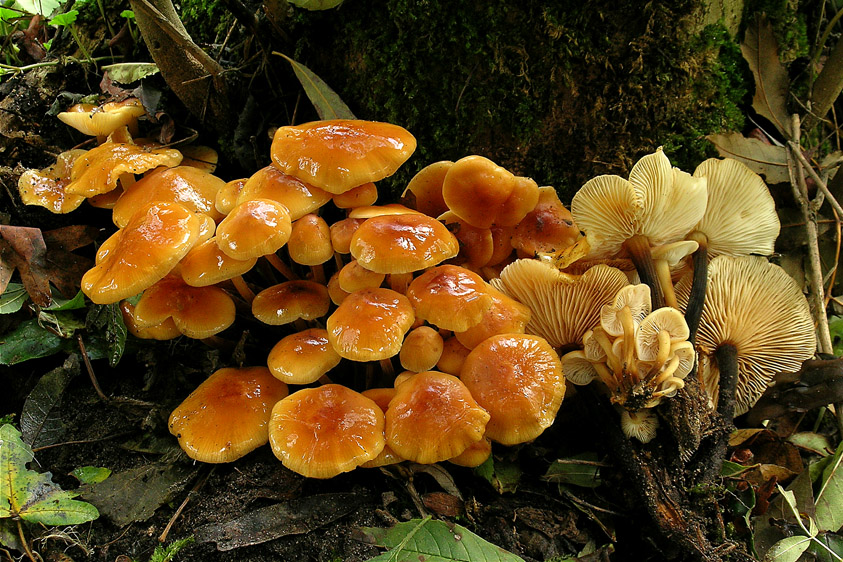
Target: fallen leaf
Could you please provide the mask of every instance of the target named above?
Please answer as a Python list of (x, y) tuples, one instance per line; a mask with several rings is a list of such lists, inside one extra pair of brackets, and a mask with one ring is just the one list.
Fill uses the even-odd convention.
[(195, 530), (196, 542), (216, 542), (218, 550), (223, 551), (262, 543), (284, 536), (307, 533), (338, 519), (357, 509), (367, 500), (366, 496), (350, 493), (338, 493), (314, 495), (288, 502), (275, 504), (249, 512), (233, 520), (206, 525)]
[(21, 413), (20, 426), (24, 441), (34, 448), (50, 445), (60, 442), (64, 435), (65, 426), (61, 416), (60, 406), (65, 389), (74, 376), (80, 374), (80, 364), (78, 355), (70, 354), (62, 366), (55, 369), (42, 376), (27, 397)]
[(101, 482), (108, 478), (111, 474), (111, 470), (104, 467), (85, 466), (76, 468), (72, 471), (71, 475), (84, 484), (93, 484)]
[(778, 47), (770, 22), (764, 14), (757, 14), (755, 21), (750, 23), (746, 29), (744, 41), (741, 45), (741, 51), (753, 74), (755, 83), (755, 92), (752, 105), (756, 112), (769, 120), (787, 138), (791, 137), (791, 120), (786, 108), (786, 103), (789, 90), (789, 80), (786, 70), (779, 60)]
[(815, 507), (816, 520), (820, 530), (836, 532), (843, 526), (843, 481), (843, 444), (841, 444), (823, 471), (819, 491), (816, 496)]
[(737, 132), (713, 134), (706, 137), (717, 149), (720, 156), (732, 158), (743, 163), (756, 173), (765, 177), (767, 184), (789, 183), (786, 151), (784, 147), (766, 144), (756, 139), (748, 138)]
[(0, 225), (0, 292), (4, 292), (15, 269), (19, 272), (23, 284), (35, 304), (46, 308), (51, 302), (51, 294), (48, 276), (46, 272), (46, 245), (40, 230), (36, 228)]
[(101, 513), (119, 527), (149, 519), (158, 507), (171, 501), (178, 493), (182, 492), (197, 470), (180, 465), (171, 465), (159, 463), (152, 463), (142, 466), (113, 474), (104, 481), (84, 487), (82, 497), (98, 506)]

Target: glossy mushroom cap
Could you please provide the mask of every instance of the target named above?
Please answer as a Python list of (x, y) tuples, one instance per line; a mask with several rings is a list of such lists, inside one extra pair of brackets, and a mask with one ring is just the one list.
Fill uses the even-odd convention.
[(305, 280), (295, 280), (281, 283), (267, 288), (257, 294), (252, 302), (252, 313), (259, 321), (272, 325), (282, 325), (294, 322), (299, 319), (312, 320), (324, 316), (330, 308), (330, 298), (326, 287), (316, 282)]
[(386, 413), (386, 441), (390, 448), (402, 458), (424, 464), (439, 462), (459, 455), (474, 443), (482, 439), (490, 415), (475, 400), (462, 382), (453, 376), (433, 370), (414, 375), (396, 388), (396, 393)]
[(502, 271), (499, 279), (492, 280), (492, 286), (529, 307), (533, 314), (526, 328), (527, 333), (543, 336), (555, 348), (576, 344), (580, 346), (584, 333), (599, 323), (601, 307), (613, 302), (616, 294), (629, 283), (627, 277), (620, 270), (602, 265), (592, 267), (580, 276), (561, 273), (546, 262), (529, 259), (521, 259), (510, 264)]
[(532, 257), (540, 253), (556, 253), (561, 252), (574, 244), (580, 236), (579, 228), (575, 225), (570, 211), (563, 206), (554, 187), (546, 186), (539, 188), (539, 198), (537, 204), (516, 226), (511, 239), (512, 246), (519, 251), (521, 255)]
[(120, 142), (112, 135), (108, 141), (88, 151), (75, 160), (71, 174), (71, 181), (66, 187), (66, 193), (90, 197), (109, 192), (115, 189), (122, 173), (140, 174), (160, 166), (174, 167), (180, 164), (182, 156), (178, 150), (162, 148), (150, 148), (135, 144), (129, 138), (127, 142)]
[(375, 361), (392, 357), (399, 353), (405, 335), (415, 320), (412, 307), (405, 296), (389, 289), (377, 288), (360, 290), (347, 296), (327, 320), (328, 340), (340, 356), (356, 361)]
[(428, 270), (412, 281), (407, 292), (407, 297), (411, 302), (417, 317), (433, 324), (440, 328), (456, 331), (464, 331), (476, 325), (482, 320), (484, 315), (493, 305), (493, 300), (488, 291), (488, 286), (480, 276), (462, 267), (450, 265), (441, 265)]
[(134, 313), (135, 307), (129, 302), (124, 300), (120, 302), (121, 313), (128, 332), (139, 339), (150, 339), (164, 341), (174, 339), (182, 335), (182, 333), (176, 325), (171, 316), (161, 323), (157, 325), (139, 328), (135, 320)]
[(291, 234), (292, 224), (288, 210), (283, 204), (267, 199), (254, 199), (239, 204), (231, 212), (217, 227), (217, 243), (222, 251), (233, 258), (241, 260), (256, 258), (275, 252), (286, 244)]
[(377, 457), (384, 447), (384, 413), (372, 400), (346, 387), (335, 384), (327, 384), (319, 387), (302, 389), (281, 400), (274, 406), (269, 426), (269, 438), (273, 452), (288, 469), (310, 478), (329, 478), (351, 470)]
[(113, 207), (112, 219), (118, 227), (124, 227), (137, 209), (152, 202), (162, 201), (179, 203), (194, 212), (206, 214), (218, 222), (224, 216), (216, 210), (214, 204), (217, 193), (226, 184), (223, 180), (200, 169), (184, 165), (166, 169), (159, 169), (143, 177), (127, 189)]
[(287, 385), (273, 377), (266, 367), (249, 367), (240, 369), (226, 368), (217, 371), (195, 389), (171, 414), (169, 420), (169, 431), (178, 438), (180, 445), (189, 457), (202, 462), (215, 463), (231, 462), (268, 442), (268, 423), (273, 405), (288, 394)]
[(82, 277), (82, 290), (96, 304), (109, 304), (135, 295), (167, 275), (194, 245), (199, 236), (200, 220), (197, 215), (177, 203), (154, 203), (136, 212), (125, 228), (112, 235), (103, 245), (98, 253), (96, 265)]
[(257, 258), (253, 258), (246, 260), (237, 260), (224, 253), (217, 244), (215, 238), (211, 238), (206, 241), (193, 247), (180, 262), (180, 274), (187, 284), (197, 287), (210, 286), (243, 274), (247, 272), (255, 265)]
[(531, 317), (531, 312), (528, 306), (521, 303), (492, 287), (488, 288), (493, 302), (492, 306), (484, 315), (483, 319), (476, 325), (465, 331), (453, 333), (455, 337), (467, 348), (472, 349), (488, 338), (494, 335), (508, 333), (524, 333)]
[(378, 196), (377, 186), (372, 182), (368, 182), (343, 193), (332, 196), (332, 201), (337, 208), (344, 209), (351, 209), (366, 206), (374, 205), (377, 200)]
[(238, 194), (235, 205), (254, 199), (269, 199), (282, 204), (289, 210), (291, 221), (296, 221), (308, 213), (312, 213), (331, 200), (331, 194), (312, 186), (294, 177), (284, 173), (275, 167), (270, 165), (259, 170), (247, 180)]
[(330, 230), (326, 221), (318, 215), (308, 214), (293, 222), (290, 238), (287, 243), (288, 252), (291, 260), (301, 265), (314, 266), (322, 264), (333, 258), (334, 252), (331, 242)]
[(435, 330), (428, 326), (419, 326), (408, 333), (400, 350), (399, 357), (402, 367), (412, 372), (421, 372), (433, 369), (441, 357), (444, 345), (441, 335)]
[(565, 381), (560, 360), (554, 349), (541, 337), (522, 334), (503, 334), (490, 337), (474, 348), (466, 359), (459, 377), (477, 401), (491, 415), (485, 434), (491, 439), (506, 445), (511, 445), (533, 440), (552, 424), (565, 394)]
[(205, 287), (194, 287), (187, 284), (178, 276), (170, 275), (145, 290), (134, 311), (135, 323), (140, 328), (148, 328), (160, 325), (171, 317), (181, 333), (191, 338), (198, 339), (207, 338), (224, 330), (233, 324), (235, 317), (235, 306), (233, 300), (220, 288), (211, 286)]
[(438, 216), (447, 211), (448, 207), (445, 203), (442, 193), (442, 186), (446, 174), (455, 162), (449, 161), (440, 161), (428, 165), (423, 168), (411, 179), (401, 197), (402, 202), (406, 201), (407, 205), (429, 216)]
[(421, 270), (438, 264), (457, 255), (459, 248), (458, 241), (441, 222), (422, 214), (403, 214), (405, 215), (382, 216), (370, 218), (358, 227), (351, 238), (350, 251), (353, 257), (363, 266), (372, 271), (385, 274), (408, 273)]
[(328, 340), (327, 330), (320, 328), (312, 328), (286, 336), (279, 341), (270, 351), (267, 361), (270, 370), (276, 378), (288, 384), (296, 384), (301, 385), (314, 383), (321, 377), (339, 364), (341, 358), (334, 350)]
[(537, 184), (530, 178), (518, 177), (483, 156), (472, 155), (460, 159), (449, 168), (443, 182), (442, 193), (444, 201), (452, 212), (470, 224), (478, 228), (488, 228), (495, 224), (502, 226), (516, 226), (538, 202), (539, 192)]
[(41, 206), (57, 214), (63, 214), (75, 210), (85, 200), (85, 196), (66, 193), (65, 188), (70, 181), (71, 173), (74, 161), (86, 152), (85, 150), (76, 149), (60, 153), (56, 163), (41, 170), (28, 170), (21, 175), (18, 181), (18, 188), (21, 199), (24, 204)]
[(359, 120), (339, 120), (318, 121), (295, 126), (280, 127), (276, 132), (271, 147), (271, 157), (279, 169), (310, 184), (333, 194), (340, 194), (368, 182), (375, 182), (391, 175), (407, 160), (416, 148), (416, 140), (409, 132), (397, 125)]
[(732, 257), (721, 255), (710, 261), (708, 283), (696, 345), (701, 356), (700, 364), (705, 356), (712, 367), (705, 372), (701, 372), (703, 383), (713, 402), (717, 402), (719, 374), (713, 355), (720, 345), (726, 343), (734, 345), (737, 353), (738, 372), (736, 416), (746, 412), (758, 399), (778, 372), (794, 372), (800, 369), (803, 361), (812, 357), (816, 349), (816, 339), (813, 321), (808, 304), (799, 286), (784, 270), (760, 257)]

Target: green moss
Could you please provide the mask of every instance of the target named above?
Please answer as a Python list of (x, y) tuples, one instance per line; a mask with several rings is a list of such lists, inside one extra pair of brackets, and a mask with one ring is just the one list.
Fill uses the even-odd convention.
[(784, 63), (789, 63), (800, 57), (808, 56), (811, 44), (808, 35), (808, 29), (805, 11), (799, 12), (799, 0), (745, 0), (743, 22), (749, 22), (755, 13), (765, 13), (772, 24), (774, 33), (779, 44), (780, 58)]
[(573, 2), (569, 0), (543, 4), (494, 0), (484, 3), (446, 3), (423, 0), (384, 0), (372, 3), (345, 3), (336, 10), (318, 13), (295, 11), (290, 35), (298, 38), (295, 56), (328, 82), (360, 118), (392, 121), (408, 128), (420, 141), (415, 157), (390, 181), (393, 193), (401, 189), (414, 172), (430, 162), (479, 153), (520, 174), (530, 175), (542, 185), (555, 185), (566, 199), (586, 180), (600, 173), (626, 174), (637, 158), (663, 144), (676, 165), (692, 169), (712, 152), (703, 135), (742, 126), (740, 104), (747, 93), (747, 75), (737, 47), (719, 25), (693, 37), (684, 17), (699, 8), (696, 0), (662, 3)]
[(223, 1), (215, 0), (180, 0), (179, 5), (179, 15), (185, 27), (189, 30), (193, 40), (199, 44), (208, 44), (220, 42), (220, 37), (224, 37), (226, 32), (233, 22), (233, 17)]

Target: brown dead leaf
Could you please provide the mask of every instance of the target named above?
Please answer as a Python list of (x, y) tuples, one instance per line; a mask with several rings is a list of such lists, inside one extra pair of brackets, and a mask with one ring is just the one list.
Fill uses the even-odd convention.
[(36, 228), (0, 225), (0, 292), (4, 292), (15, 268), (19, 272), (23, 285), (33, 301), (40, 306), (48, 306), (52, 300), (48, 277), (46, 273), (46, 246), (40, 230)]
[(789, 80), (786, 70), (779, 60), (777, 43), (773, 34), (771, 25), (764, 14), (758, 14), (755, 20), (747, 27), (744, 40), (741, 46), (741, 51), (753, 74), (755, 82), (755, 92), (752, 105), (756, 112), (771, 121), (786, 138), (791, 138), (791, 120), (786, 108), (786, 102), (789, 90)]
[(784, 147), (767, 144), (755, 138), (747, 138), (737, 132), (713, 134), (706, 137), (717, 149), (721, 156), (735, 159), (743, 163), (756, 173), (765, 177), (767, 184), (789, 183), (786, 151)]
[(51, 283), (69, 298), (74, 296), (79, 290), (82, 275), (92, 266), (92, 261), (70, 251), (93, 242), (97, 233), (96, 228), (81, 225), (66, 227), (42, 233), (40, 229), (35, 228), (0, 225), (0, 294), (4, 291), (9, 282), (14, 271), (18, 271), (25, 288), (35, 304), (43, 307), (51, 304), (52, 298), (49, 284)]

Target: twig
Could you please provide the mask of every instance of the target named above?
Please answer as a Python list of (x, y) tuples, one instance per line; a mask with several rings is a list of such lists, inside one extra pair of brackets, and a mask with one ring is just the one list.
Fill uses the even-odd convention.
[(190, 499), (202, 488), (217, 467), (213, 466), (211, 468), (203, 478), (198, 481), (188, 493), (183, 501), (172, 516), (159, 537), (159, 542), (164, 543), (166, 540), (169, 532), (177, 519), (185, 508)]
[(788, 147), (793, 156), (799, 161), (803, 168), (810, 176), (814, 181), (819, 189), (834, 209), (838, 216), (843, 216), (843, 208), (830, 191), (827, 185), (819, 176), (801, 152), (801, 148), (793, 141), (788, 141)]
[(77, 440), (51, 444), (33, 448), (32, 451), (35, 453), (48, 449), (63, 446), (77, 444), (86, 444), (106, 441), (120, 437), (124, 437), (135, 432), (133, 431), (127, 431), (100, 438), (81, 440)]
[(18, 519), (16, 523), (21, 543), (28, 558), (33, 562), (38, 562), (35, 558), (32, 552), (29, 547), (23, 531), (21, 520), (22, 519)]
[(97, 394), (104, 402), (108, 403), (109, 399), (103, 392), (99, 384), (88, 356), (84, 342), (81, 333), (77, 332), (77, 341), (88, 373), (94, 388)]

